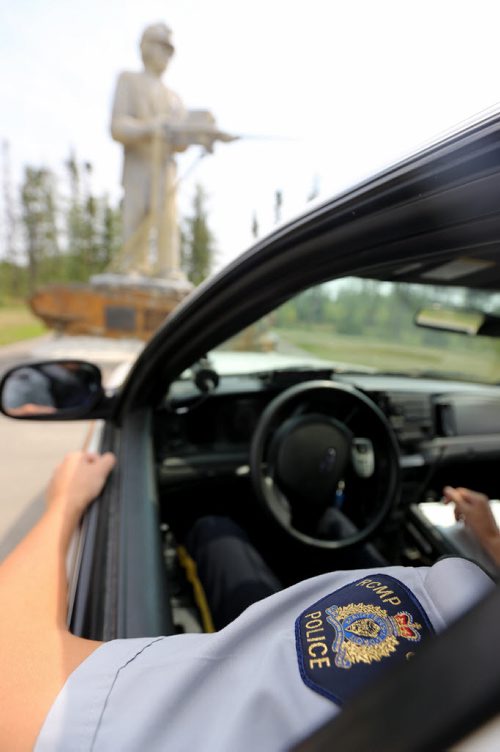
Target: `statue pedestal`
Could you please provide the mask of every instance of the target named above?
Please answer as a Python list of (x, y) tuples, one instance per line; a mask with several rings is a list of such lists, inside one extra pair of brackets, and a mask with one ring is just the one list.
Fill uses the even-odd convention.
[(89, 335), (122, 339), (131, 338), (145, 340), (149, 339), (175, 307), (190, 293), (193, 287), (186, 279), (160, 279), (137, 275), (102, 274), (92, 278), (89, 284), (50, 285), (39, 290), (29, 301), (32, 310), (48, 326), (61, 333), (72, 335)]

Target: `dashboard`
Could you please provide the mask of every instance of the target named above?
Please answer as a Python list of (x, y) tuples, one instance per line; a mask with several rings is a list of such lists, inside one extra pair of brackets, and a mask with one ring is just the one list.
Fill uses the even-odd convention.
[(287, 388), (307, 380), (330, 380), (355, 387), (376, 403), (389, 422), (397, 439), (401, 477), (401, 499), (393, 517), (393, 526), (385, 536), (386, 541), (393, 538), (395, 558), (403, 563), (429, 564), (442, 555), (457, 553), (456, 548), (428, 518), (422, 503), (438, 503), (444, 485), (462, 485), (481, 490), (491, 497), (499, 496), (497, 467), (500, 456), (500, 388), (495, 386), (401, 376), (372, 374), (335, 374), (316, 371), (296, 371), (249, 376), (222, 376), (216, 389), (203, 395), (190, 381), (177, 382), (155, 416), (154, 437), (159, 484), (161, 492), (173, 500), (180, 489), (206, 488), (207, 482), (218, 483), (217, 493), (226, 485), (238, 496), (238, 484), (245, 483), (249, 494), (249, 451), (254, 432), (267, 405)]
[[(428, 465), (439, 458), (440, 462), (487, 459), (500, 455), (500, 388), (468, 383), (396, 376), (329, 374), (328, 378), (351, 385), (362, 391), (376, 403), (388, 419), (396, 435), (400, 450), (402, 470)], [(279, 373), (279, 378), (263, 377), (223, 377), (214, 393), (202, 396), (190, 383), (179, 382), (157, 415), (155, 430), (157, 457), (161, 464), (161, 480), (165, 483), (209, 471), (237, 470), (248, 461), (248, 452), (252, 436), (261, 415), (268, 403), (286, 388), (302, 381), (324, 379), (325, 373)]]

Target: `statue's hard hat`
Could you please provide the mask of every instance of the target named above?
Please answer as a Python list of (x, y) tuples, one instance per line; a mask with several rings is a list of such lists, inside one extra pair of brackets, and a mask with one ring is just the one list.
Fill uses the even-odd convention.
[(152, 41), (161, 43), (167, 46), (173, 54), (175, 48), (172, 42), (172, 32), (170, 28), (163, 23), (158, 23), (147, 26), (144, 30), (141, 37), (141, 46), (143, 42)]

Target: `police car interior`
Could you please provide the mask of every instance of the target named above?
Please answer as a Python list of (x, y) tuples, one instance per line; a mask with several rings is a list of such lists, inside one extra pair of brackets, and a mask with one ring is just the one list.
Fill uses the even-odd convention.
[[(206, 626), (192, 577), (180, 563), (178, 548), (196, 519), (209, 515), (229, 517), (239, 524), (284, 586), (321, 572), (363, 566), (432, 564), (446, 554), (473, 557), (495, 578), (495, 566), (440, 498), (443, 485), (463, 485), (500, 497), (498, 470), (500, 441), (500, 119), (497, 115), (456, 133), (278, 230), (194, 292), (169, 318), (144, 349), (116, 394), (104, 392), (84, 409), (54, 410), (51, 414), (15, 416), (40, 420), (98, 418), (94, 447), (115, 452), (119, 462), (99, 503), (91, 508), (85, 520), (73, 579), (70, 621), (75, 633), (99, 639), (203, 630)], [(462, 659), (473, 683), (482, 647), (477, 645), (472, 668)], [(477, 709), (472, 701), (460, 727), (462, 733)]]
[[(440, 556), (455, 552), (478, 558), (494, 575), (495, 568), (462, 525), (456, 525), (451, 508), (440, 503), (443, 485), (478, 486), (493, 499), (498, 494), (496, 472), (500, 435), (500, 352), (493, 328), (494, 316), (478, 310), (500, 305), (500, 295), (455, 284), (491, 278), (491, 260), (482, 253), (480, 258), (469, 257), (416, 265), (406, 276), (399, 265), (384, 270), (384, 280), (350, 277), (310, 288), (203, 358), (174, 382), (154, 416), (154, 443), (161, 513), (164, 525), (180, 540), (199, 515), (229, 515), (251, 534), (251, 538), (284, 584), (333, 568), (394, 563), (421, 565), (432, 563)], [(488, 321), (490, 337), (473, 334), (469, 319), (478, 327)], [(448, 276), (454, 286), (435, 284)], [(476, 311), (467, 307), (474, 300)]]

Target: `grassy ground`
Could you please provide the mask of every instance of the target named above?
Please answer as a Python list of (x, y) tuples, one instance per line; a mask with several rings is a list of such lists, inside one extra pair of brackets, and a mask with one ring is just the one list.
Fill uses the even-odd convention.
[(0, 346), (13, 343), (21, 340), (33, 338), (39, 336), (47, 331), (46, 327), (37, 319), (25, 305), (16, 303), (14, 304), (0, 305)]
[(294, 328), (275, 329), (283, 341), (323, 359), (340, 362), (369, 366), (383, 370), (410, 371), (431, 370), (465, 375), (473, 379), (495, 382), (500, 381), (500, 361), (499, 352), (484, 338), (483, 348), (479, 349), (479, 342), (472, 343), (467, 337), (457, 335), (456, 347), (445, 350), (415, 345), (409, 346), (397, 343), (372, 340), (361, 337), (349, 337), (318, 330)]

